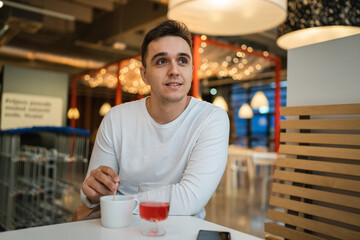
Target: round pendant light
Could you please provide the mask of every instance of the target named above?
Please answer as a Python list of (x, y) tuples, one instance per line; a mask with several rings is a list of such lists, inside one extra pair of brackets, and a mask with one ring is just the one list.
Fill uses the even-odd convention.
[(218, 96), (214, 99), (213, 103), (214, 105), (219, 107), (223, 109), (227, 112), (228, 110), (228, 106), (225, 100), (222, 96)]
[(219, 35), (226, 36), (248, 34), (264, 31), (275, 27), (282, 23), (286, 18), (287, 0), (169, 0), (167, 17), (170, 19), (181, 21), (186, 24), (190, 31), (194, 33), (212, 35)]
[(100, 108), (99, 113), (100, 116), (104, 116), (110, 111), (111, 107), (110, 103), (106, 102), (105, 103), (104, 102)]
[(289, 49), (308, 45), (356, 34), (360, 34), (359, 1), (357, 0), (330, 1), (320, 0), (288, 0), (288, 16), (286, 21), (278, 27), (279, 38), (277, 40), (277, 45), (284, 49)]
[(239, 118), (248, 119), (253, 117), (253, 111), (249, 104), (245, 103), (244, 103), (240, 108), (238, 112), (238, 114)]
[(71, 108), (70, 108), (67, 113), (68, 120), (69, 119), (74, 119), (76, 120), (80, 118), (80, 114), (78, 109), (75, 107)]
[(259, 109), (261, 107), (269, 107), (269, 103), (267, 98), (263, 92), (261, 91), (257, 91), (252, 99), (250, 104), (253, 109)]

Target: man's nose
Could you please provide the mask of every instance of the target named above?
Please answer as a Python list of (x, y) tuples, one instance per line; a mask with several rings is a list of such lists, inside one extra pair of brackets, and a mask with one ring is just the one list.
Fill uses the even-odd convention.
[(177, 63), (175, 61), (171, 61), (171, 63), (169, 65), (169, 73), (168, 71), (169, 76), (178, 76), (179, 74), (179, 69)]

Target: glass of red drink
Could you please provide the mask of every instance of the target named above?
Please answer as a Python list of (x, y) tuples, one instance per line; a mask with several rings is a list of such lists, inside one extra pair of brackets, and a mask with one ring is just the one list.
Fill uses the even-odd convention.
[(161, 236), (165, 235), (166, 231), (158, 226), (158, 222), (167, 219), (169, 211), (170, 205), (172, 186), (171, 184), (151, 183), (143, 183), (139, 185), (139, 210), (141, 218), (147, 221), (154, 222), (154, 226), (149, 228), (145, 228), (142, 232), (143, 235), (148, 236)]

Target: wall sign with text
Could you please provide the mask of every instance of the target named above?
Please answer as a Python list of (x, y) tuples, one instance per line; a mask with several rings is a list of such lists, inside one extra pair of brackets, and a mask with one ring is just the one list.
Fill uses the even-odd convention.
[(34, 95), (13, 93), (3, 93), (2, 97), (1, 106), (1, 130), (16, 128), (30, 127), (37, 126), (62, 126), (63, 100), (59, 97), (55, 97)]

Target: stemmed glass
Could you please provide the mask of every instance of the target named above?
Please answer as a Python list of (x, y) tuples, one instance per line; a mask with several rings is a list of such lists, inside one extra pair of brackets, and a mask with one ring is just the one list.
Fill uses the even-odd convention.
[(167, 219), (169, 211), (170, 205), (172, 185), (171, 184), (151, 183), (143, 183), (139, 185), (139, 207), (140, 217), (145, 220), (155, 223), (153, 227), (142, 229), (142, 234), (146, 236), (161, 236), (165, 235), (166, 231), (158, 226), (158, 222)]

